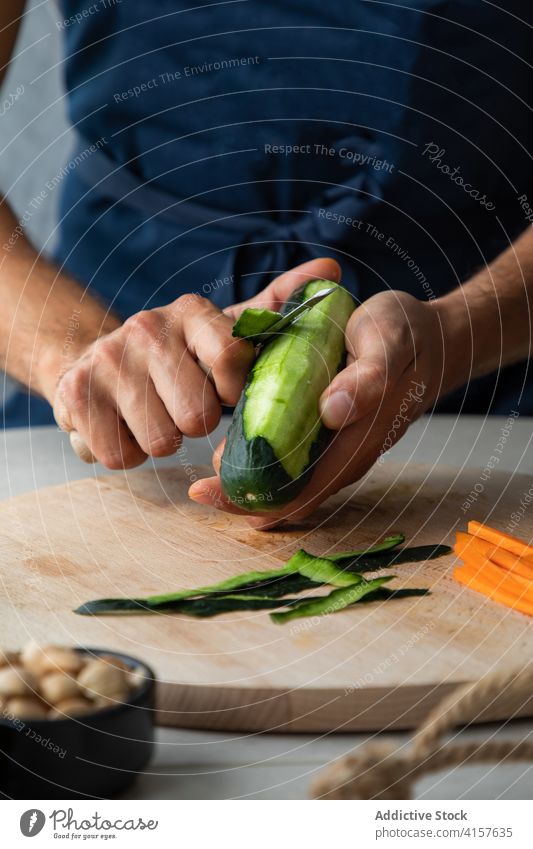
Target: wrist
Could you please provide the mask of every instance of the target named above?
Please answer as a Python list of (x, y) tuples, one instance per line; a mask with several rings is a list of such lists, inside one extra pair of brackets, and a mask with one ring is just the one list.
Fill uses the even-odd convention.
[(441, 328), (442, 366), (441, 383), (438, 394), (442, 396), (466, 383), (473, 375), (473, 359), (474, 355), (473, 342), (475, 330), (473, 326), (473, 317), (460, 288), (441, 298), (431, 301), (429, 305), (436, 315)]
[(93, 339), (88, 339), (85, 345), (80, 345), (78, 340), (76, 344), (70, 340), (70, 336), (66, 334), (65, 339), (51, 338), (43, 339), (36, 347), (32, 379), (31, 384), (32, 388), (46, 399), (52, 406), (55, 397), (57, 386), (62, 377), (71, 366), (84, 352)]

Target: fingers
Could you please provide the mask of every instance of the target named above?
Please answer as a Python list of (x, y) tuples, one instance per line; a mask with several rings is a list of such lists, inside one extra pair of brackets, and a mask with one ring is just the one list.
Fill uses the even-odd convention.
[(197, 437), (205, 435), (215, 428), (220, 419), (221, 407), (214, 386), (206, 374), (190, 355), (185, 346), (175, 343), (176, 356), (165, 360), (158, 360), (151, 363), (150, 372), (157, 394), (161, 398), (170, 418), (181, 433), (190, 437)]
[(216, 388), (219, 399), (224, 403), (230, 405), (236, 404), (244, 386), (246, 377), (255, 357), (255, 350), (249, 341), (232, 338), (233, 320), (222, 313), (215, 306), (205, 299), (200, 299), (195, 308), (184, 313), (183, 324), (184, 336), (187, 347), (194, 357), (208, 369)]
[(395, 293), (387, 293), (387, 302), (380, 296), (370, 300), (353, 313), (346, 330), (346, 342), (348, 354), (348, 365), (334, 379), (322, 395), (319, 404), (323, 423), (330, 429), (337, 430), (352, 424), (372, 412), (376, 413), (416, 357), (416, 343), (408, 316), (388, 296)]
[(72, 448), (79, 458), (84, 462), (88, 464), (93, 464), (97, 460), (77, 431), (71, 431), (69, 435)]
[(128, 468), (144, 461), (147, 456), (168, 456), (176, 451), (183, 434), (194, 437), (208, 434), (219, 422), (222, 402), (232, 404), (237, 402), (255, 353), (251, 343), (231, 337), (232, 321), (204, 299), (193, 295), (182, 297), (167, 308), (141, 312), (131, 317), (118, 329), (96, 341), (59, 381), (54, 406), (55, 419), (64, 430), (79, 434), (74, 438), (74, 448), (88, 459), (92, 456), (109, 468)]
[[(354, 436), (345, 431), (340, 435), (335, 437), (327, 449), (327, 463), (320, 461), (316, 464), (311, 480), (299, 497), (289, 504), (274, 511), (269, 510), (262, 514), (252, 514), (236, 504), (224, 493), (219, 476), (221, 456), (224, 448), (225, 440), (219, 444), (213, 455), (213, 466), (218, 476), (195, 481), (189, 489), (189, 497), (197, 503), (215, 507), (235, 515), (244, 516), (252, 527), (263, 530), (272, 528), (283, 522), (293, 522), (301, 520), (314, 511), (319, 504), (348, 483), (350, 479), (349, 465), (351, 468), (357, 460), (357, 451), (352, 448), (347, 453), (345, 445), (354, 443)], [(340, 452), (334, 443), (342, 441)]]
[[(406, 415), (394, 422), (401, 408), (401, 391), (388, 401), (388, 406), (377, 420), (373, 413), (336, 433), (314, 468), (312, 476), (307, 486), (295, 500), (279, 510), (251, 514), (230, 501), (224, 493), (218, 476), (194, 482), (189, 491), (190, 498), (199, 503), (216, 507), (232, 514), (244, 516), (252, 527), (258, 530), (272, 529), (282, 523), (298, 522), (307, 517), (332, 495), (362, 477), (372, 466), (382, 452), (388, 450), (409, 426), (410, 420)], [(214, 461), (215, 468), (219, 463)]]
[[(236, 403), (244, 385), (247, 372), (254, 358), (254, 348), (244, 340), (234, 340), (231, 334), (232, 322), (207, 300), (195, 295), (187, 295), (180, 298), (167, 308), (139, 313), (128, 319), (123, 328), (129, 334), (125, 344), (133, 349), (130, 359), (137, 353), (137, 364), (131, 373), (140, 374), (147, 370), (155, 389), (176, 429), (186, 436), (197, 437), (210, 432), (219, 422), (221, 411), (220, 402), (231, 404)], [(162, 430), (163, 446), (169, 423), (159, 424), (155, 423), (153, 428)], [(156, 405), (157, 415), (161, 419), (161, 409)]]
[(90, 454), (109, 469), (129, 469), (139, 465), (146, 460), (146, 455), (120, 417), (113, 399), (93, 387), (76, 372), (67, 372), (60, 384), (61, 401), (69, 412), (70, 429), (77, 433), (73, 438), (75, 451), (81, 450), (80, 457), (90, 463)]
[(219, 477), (211, 477), (195, 482), (189, 489), (189, 497), (197, 503), (214, 507), (228, 513), (245, 517), (250, 526), (258, 530), (272, 529), (284, 521), (296, 521), (311, 513), (320, 502), (316, 499), (308, 502), (303, 507), (295, 501), (284, 510), (272, 511), (260, 515), (252, 514), (238, 506), (225, 495)]
[[(131, 317), (121, 327), (95, 342), (60, 381), (54, 407), (56, 418), (62, 429), (77, 432), (76, 445), (82, 451), (81, 440), (86, 444), (88, 460), (91, 455), (110, 468), (131, 467), (144, 461), (147, 455), (166, 456), (176, 451), (182, 435), (199, 436), (210, 432), (219, 422), (222, 403), (233, 405), (237, 403), (256, 352), (249, 342), (232, 338), (233, 320), (205, 299), (191, 295), (182, 297), (167, 308), (141, 312)], [(274, 308), (280, 306), (299, 285), (318, 277), (339, 280), (340, 270), (336, 262), (327, 258), (307, 262), (279, 277), (269, 286), (266, 296)]]
[[(235, 514), (245, 515), (249, 523), (257, 529), (265, 530), (283, 522), (294, 522), (306, 517), (331, 495), (348, 484), (356, 481), (369, 470), (380, 455), (387, 453), (435, 397), (434, 376), (440, 365), (438, 357), (439, 329), (431, 320), (426, 306), (405, 293), (388, 292), (377, 295), (356, 311), (350, 320), (346, 333), (348, 365), (331, 383), (320, 400), (323, 421), (331, 428), (337, 430), (324, 454), (314, 468), (311, 480), (299, 497), (281, 510), (250, 515), (225, 497), (218, 478), (199, 481), (191, 488), (190, 495), (196, 501), (218, 507)], [(219, 449), (214, 458), (214, 468), (219, 469)]]
[(240, 515), (250, 517), (249, 513), (236, 505), (226, 496), (222, 488), (219, 477), (214, 476), (196, 481), (190, 487), (188, 493), (190, 498), (194, 501), (199, 504), (216, 507), (234, 515)]
[(401, 368), (401, 361), (398, 357), (398, 365), (389, 366), (386, 355), (381, 360), (363, 357), (340, 372), (321, 397), (319, 404), (322, 421), (329, 429), (338, 430), (359, 420), (373, 411), (377, 412), (385, 400), (387, 394), (404, 372), (407, 363)]
[(274, 280), (258, 295), (246, 301), (226, 309), (225, 313), (235, 321), (245, 308), (256, 307), (278, 310), (295, 290), (307, 282), (317, 278), (322, 278), (336, 282), (340, 281), (341, 271), (339, 264), (331, 258), (319, 258), (304, 263), (279, 276)]
[(148, 379), (144, 389), (127, 381), (127, 385), (122, 381), (118, 391), (118, 404), (122, 418), (128, 423), (128, 427), (136, 441), (146, 455), (157, 457), (170, 456), (176, 452), (181, 442), (181, 432), (176, 426), (159, 396), (151, 379)]
[(219, 444), (215, 450), (213, 454), (212, 462), (215, 473), (218, 475), (220, 474), (221, 460), (225, 445), (226, 439), (224, 438)]
[[(301, 494), (291, 503), (280, 509), (259, 514), (252, 514), (235, 504), (224, 494), (219, 477), (213, 477), (197, 481), (189, 488), (189, 495), (195, 502), (215, 507), (235, 515), (244, 516), (252, 527), (258, 530), (267, 530), (275, 527), (282, 522), (297, 522), (311, 514), (323, 501), (369, 469), (375, 459), (375, 453), (370, 454), (357, 433), (351, 432), (353, 428), (348, 428), (336, 437), (328, 447), (326, 455), (317, 463), (310, 481)], [(361, 424), (352, 427), (361, 429)], [(219, 465), (214, 459), (214, 466)]]

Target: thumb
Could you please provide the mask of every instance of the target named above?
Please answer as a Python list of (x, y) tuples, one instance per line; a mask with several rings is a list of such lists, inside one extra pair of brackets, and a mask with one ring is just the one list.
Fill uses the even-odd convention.
[(236, 321), (244, 309), (254, 307), (275, 310), (279, 310), (295, 289), (316, 278), (322, 278), (336, 282), (341, 279), (341, 270), (339, 264), (333, 259), (325, 257), (308, 261), (284, 273), (273, 280), (262, 292), (250, 299), (239, 304), (228, 307), (224, 312)]
[(389, 381), (386, 368), (382, 362), (365, 358), (361, 358), (341, 371), (335, 378), (320, 398), (320, 412), (323, 423), (330, 429), (339, 430), (362, 418), (373, 410), (377, 410), (383, 401)]
[(335, 377), (320, 398), (319, 406), (323, 423), (331, 429), (338, 430), (379, 409), (415, 356), (415, 350), (409, 323), (389, 297), (378, 295), (353, 312), (346, 329), (346, 345), (348, 353), (348, 366)]

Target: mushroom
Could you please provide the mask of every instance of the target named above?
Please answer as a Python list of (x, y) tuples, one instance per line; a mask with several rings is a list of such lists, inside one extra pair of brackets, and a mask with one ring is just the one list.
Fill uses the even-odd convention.
[(128, 680), (131, 690), (135, 691), (141, 687), (146, 681), (146, 673), (143, 667), (138, 665), (131, 669), (128, 673)]
[(88, 660), (87, 656), (70, 648), (49, 645), (43, 646), (32, 640), (20, 653), (0, 651), (0, 716), (25, 719), (50, 718), (56, 719), (79, 715), (126, 701), (130, 693), (140, 687), (146, 679), (146, 670), (140, 665), (130, 665), (120, 657), (112, 654), (104, 654)]
[(35, 689), (35, 683), (32, 675), (21, 666), (11, 665), (13, 666), (5, 666), (0, 669), (0, 696), (8, 697), (27, 696), (31, 696)]
[(123, 670), (111, 665), (103, 659), (94, 659), (87, 664), (78, 677), (78, 683), (87, 697), (94, 700), (100, 697), (119, 701), (123, 701), (127, 697), (129, 690), (126, 674)]
[(19, 655), (17, 652), (7, 651), (0, 649), (0, 668), (1, 668), (15, 664), (15, 665), (19, 665), (20, 661), (19, 659)]
[(50, 672), (65, 672), (75, 676), (79, 673), (84, 663), (83, 657), (72, 649), (53, 646), (41, 646), (32, 640), (24, 649), (21, 655), (22, 662), (26, 668), (30, 670), (36, 677), (41, 677)]
[(54, 705), (65, 700), (75, 698), (80, 695), (80, 691), (78, 683), (75, 678), (63, 672), (54, 672), (46, 675), (40, 682), (40, 688), (42, 697), (49, 703)]
[(44, 649), (32, 639), (24, 648), (20, 654), (20, 659), (25, 668), (38, 678), (42, 674), (42, 670), (44, 654)]
[(11, 716), (21, 719), (37, 719), (46, 718), (47, 714), (47, 709), (37, 698), (24, 697), (20, 697), (12, 698), (7, 701), (4, 712), (7, 718)]

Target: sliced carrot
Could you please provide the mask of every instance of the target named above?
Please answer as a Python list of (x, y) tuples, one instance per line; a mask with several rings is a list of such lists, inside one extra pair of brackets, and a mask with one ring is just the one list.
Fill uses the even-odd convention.
[(454, 553), (466, 563), (467, 562), (472, 566), (482, 571), (488, 561), (488, 558), (474, 547), (456, 544), (454, 546)]
[(473, 535), (499, 546), (504, 549), (520, 556), (533, 556), (533, 546), (525, 543), (516, 537), (476, 521), (470, 521), (468, 524), (468, 532)]
[(501, 590), (474, 568), (467, 566), (462, 566), (455, 569), (453, 573), (454, 579), (490, 597), (495, 591), (499, 591), (502, 596), (506, 596), (510, 602), (518, 596), (505, 590)]
[(454, 577), (457, 581), (499, 603), (520, 611), (529, 615), (533, 615), (533, 602), (526, 596), (519, 595), (502, 588), (503, 587), (493, 585), (490, 581), (480, 579), (479, 574), (467, 567), (455, 570)]
[(533, 558), (521, 557), (498, 547), (492, 547), (489, 545), (488, 557), (494, 563), (516, 574), (533, 581)]
[(533, 615), (533, 602), (526, 596), (516, 594), (505, 589), (499, 585), (495, 585), (488, 580), (474, 568), (468, 567), (461, 567), (454, 570), (453, 577), (460, 583), (486, 596), (496, 602), (521, 612), (528, 615)]
[(488, 550), (494, 548), (493, 544), (475, 536), (464, 532), (457, 532), (454, 547), (455, 552), (460, 556), (463, 551), (466, 553), (476, 551), (485, 556), (488, 556)]
[(519, 575), (510, 572), (504, 569), (488, 560), (484, 560), (477, 553), (465, 555), (463, 559), (466, 567), (471, 569), (492, 585), (517, 595), (525, 595), (533, 601), (533, 582)]
[(521, 557), (476, 536), (462, 532), (457, 532), (454, 550), (459, 557), (476, 551), (501, 567), (520, 575), (525, 578), (533, 580), (533, 557)]
[(492, 544), (469, 533), (458, 531), (456, 534), (456, 538), (455, 542), (457, 545), (466, 546), (472, 545), (474, 547), (479, 546), (490, 545)]
[(533, 547), (510, 535), (472, 520), (468, 525), (469, 533), (457, 532), (454, 551), (465, 565), (454, 570), (453, 576), (455, 580), (499, 603), (533, 617)]
[(477, 543), (486, 544), (490, 544), (480, 538), (475, 536), (472, 534), (462, 531), (456, 531), (456, 542), (463, 544), (476, 542)]

